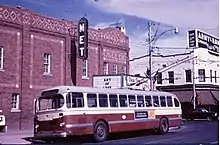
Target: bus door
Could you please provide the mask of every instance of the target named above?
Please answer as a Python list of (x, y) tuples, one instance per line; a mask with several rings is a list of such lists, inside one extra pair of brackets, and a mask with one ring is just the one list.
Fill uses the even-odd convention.
[(34, 99), (34, 134), (37, 133), (37, 114), (36, 114), (38, 106), (37, 103), (38, 105), (37, 101), (38, 103), (37, 99)]

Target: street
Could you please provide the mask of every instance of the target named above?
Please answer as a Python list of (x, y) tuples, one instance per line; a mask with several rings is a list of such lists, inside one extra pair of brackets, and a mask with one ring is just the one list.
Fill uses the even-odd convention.
[[(205, 143), (218, 144), (219, 138), (219, 124), (216, 120), (211, 122), (204, 120), (199, 120), (197, 121), (184, 121), (184, 125), (179, 129), (175, 128), (171, 129), (169, 133), (165, 135), (156, 135), (150, 132), (142, 132), (140, 133), (134, 132), (131, 134), (122, 134), (112, 135), (108, 141), (102, 143), (103, 145), (108, 144), (155, 144), (166, 143), (168, 144), (173, 143), (177, 144), (192, 143)], [(13, 132), (1, 133), (0, 134), (0, 143), (5, 144), (25, 144), (32, 143), (28, 141), (30, 141), (32, 136), (32, 132), (30, 131), (16, 132), (11, 131)], [(94, 144), (96, 144), (89, 140), (91, 139), (87, 139), (83, 138), (75, 140), (68, 141), (68, 143), (82, 144), (87, 145)], [(61, 141), (63, 145), (65, 141)]]

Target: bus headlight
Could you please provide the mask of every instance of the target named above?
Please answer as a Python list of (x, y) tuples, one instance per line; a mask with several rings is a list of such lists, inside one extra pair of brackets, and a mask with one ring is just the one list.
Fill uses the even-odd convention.
[(36, 129), (40, 126), (38, 125), (36, 125), (35, 128)]
[(61, 122), (63, 123), (60, 123), (60, 127), (61, 127), (65, 126), (65, 122)]
[(214, 116), (217, 116), (217, 113), (215, 113)]

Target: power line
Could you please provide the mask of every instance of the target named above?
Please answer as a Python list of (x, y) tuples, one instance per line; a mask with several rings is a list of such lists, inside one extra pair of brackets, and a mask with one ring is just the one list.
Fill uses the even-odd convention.
[[(172, 57), (184, 55), (188, 55), (193, 53), (193, 51), (188, 52), (190, 53), (181, 53), (177, 54), (165, 55), (152, 55), (152, 57), (162, 57), (163, 58), (168, 57)], [(149, 57), (148, 53), (147, 55), (143, 55), (143, 56), (136, 57), (128, 61), (132, 61), (140, 59), (147, 57)]]
[(166, 49), (183, 49), (181, 50), (186, 49), (191, 49), (187, 47), (164, 47), (156, 46), (158, 47), (153, 47), (153, 48)]

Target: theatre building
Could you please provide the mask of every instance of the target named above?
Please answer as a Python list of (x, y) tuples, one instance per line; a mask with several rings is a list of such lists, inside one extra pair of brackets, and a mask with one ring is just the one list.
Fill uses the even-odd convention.
[(51, 18), (37, 14), (29, 10), (19, 7), (17, 8), (5, 6), (0, 6), (0, 112), (5, 115), (8, 129), (29, 129), (33, 123), (33, 101), (37, 94), (42, 90), (53, 86), (62, 85), (92, 86), (92, 79), (93, 75), (128, 73), (129, 47), (128, 37), (120, 30), (115, 28), (95, 29), (87, 28), (89, 22), (84, 18), (77, 23), (65, 20), (60, 20)]

